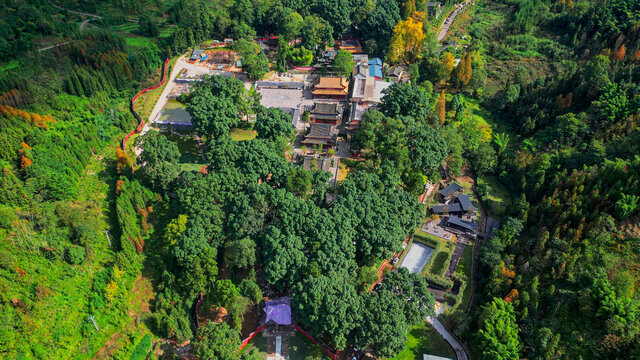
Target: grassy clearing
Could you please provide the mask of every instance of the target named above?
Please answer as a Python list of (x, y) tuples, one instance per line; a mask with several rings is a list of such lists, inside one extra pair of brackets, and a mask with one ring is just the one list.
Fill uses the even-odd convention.
[(463, 294), (463, 298), (460, 307), (464, 312), (468, 307), (469, 303), (471, 299), (472, 289), (471, 283), (472, 279), (472, 267), (473, 245), (469, 245), (464, 248), (463, 253), (456, 269), (456, 273), (465, 275), (468, 280), (467, 285), (464, 290)]
[(3, 64), (0, 65), (0, 74), (1, 74), (7, 71), (20, 67), (20, 63), (16, 60), (12, 60), (7, 63)]
[(456, 357), (454, 351), (450, 346), (430, 325), (425, 322), (425, 323), (412, 327), (407, 334), (407, 340), (405, 344), (405, 349), (391, 360), (423, 360), (423, 354), (428, 354), (455, 359)]
[(125, 40), (126, 44), (132, 46), (140, 47), (144, 47), (144, 48), (153, 46), (155, 43), (150, 38), (142, 37), (127, 37)]
[(506, 187), (500, 183), (496, 176), (486, 176), (478, 179), (478, 185), (487, 185), (487, 194), (484, 196), (483, 201), (490, 211), (492, 215), (499, 217), (505, 216), (506, 211), (512, 203), (512, 198), (510, 193)]
[(256, 130), (235, 128), (230, 132), (231, 138), (235, 141), (245, 141), (252, 140), (257, 136), (257, 132), (255, 131)]
[(434, 275), (443, 275), (445, 270), (445, 262), (446, 264), (448, 257), (449, 259), (451, 255), (449, 252), (445, 252), (441, 251), (436, 254), (431, 262), (431, 265), (429, 269), (430, 273)]
[(162, 38), (166, 38), (170, 37), (173, 33), (175, 31), (176, 27), (172, 26), (164, 28), (161, 29), (159, 34), (158, 37)]
[(139, 27), (137, 23), (129, 22), (125, 22), (125, 23), (118, 25), (111, 26), (110, 28), (112, 31), (123, 32), (132, 32), (137, 31)]

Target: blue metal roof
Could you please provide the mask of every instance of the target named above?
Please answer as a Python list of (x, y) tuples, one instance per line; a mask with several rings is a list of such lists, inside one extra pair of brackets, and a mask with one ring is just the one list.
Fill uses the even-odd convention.
[(377, 77), (382, 78), (382, 67), (378, 65), (370, 65), (369, 68), (369, 75), (373, 77)]
[(383, 64), (381, 59), (376, 57), (377, 58), (370, 59), (368, 63), (370, 64), (368, 65), (375, 65), (382, 66)]

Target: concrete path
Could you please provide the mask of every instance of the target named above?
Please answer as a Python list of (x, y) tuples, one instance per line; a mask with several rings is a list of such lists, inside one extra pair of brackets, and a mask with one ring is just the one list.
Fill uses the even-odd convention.
[(164, 107), (168, 100), (167, 96), (168, 96), (176, 84), (174, 81), (178, 74), (181, 69), (186, 68), (190, 65), (185, 60), (185, 54), (177, 60), (172, 69), (166, 85), (155, 106), (148, 119), (145, 119), (145, 125), (141, 133), (141, 135), (147, 132), (150, 128), (150, 124), (156, 120)]
[(438, 333), (450, 344), (454, 351), (456, 355), (457, 360), (469, 360), (470, 358), (467, 353), (466, 350), (453, 334), (440, 323), (436, 318), (432, 317), (427, 317), (427, 322), (431, 324)]

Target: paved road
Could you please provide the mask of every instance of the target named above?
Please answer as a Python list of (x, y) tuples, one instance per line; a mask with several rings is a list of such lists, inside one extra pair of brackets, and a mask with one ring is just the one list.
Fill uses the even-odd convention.
[(471, 1), (472, 0), (467, 0), (462, 7), (459, 7), (454, 10), (448, 17), (445, 21), (439, 32), (438, 37), (438, 41), (440, 42), (445, 38), (448, 31), (459, 11), (463, 10)]
[(431, 317), (427, 317), (427, 321), (435, 328), (437, 332), (441, 334), (446, 341), (450, 344), (454, 351), (456, 355), (457, 360), (469, 360), (470, 358), (467, 353), (465, 349), (455, 336), (438, 321), (437, 318)]
[[(52, 2), (52, 6), (61, 10), (65, 10), (69, 12), (74, 14), (86, 16), (94, 18), (101, 19), (102, 17), (101, 15), (83, 12), (64, 8)], [(128, 19), (125, 21), (136, 23), (140, 22), (137, 20), (133, 20)]]

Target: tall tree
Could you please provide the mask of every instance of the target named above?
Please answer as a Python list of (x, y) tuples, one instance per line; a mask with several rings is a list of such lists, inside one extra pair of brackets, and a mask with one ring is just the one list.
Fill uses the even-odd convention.
[(334, 60), (333, 69), (334, 72), (341, 76), (348, 76), (352, 71), (355, 64), (353, 59), (353, 55), (345, 50), (340, 49), (337, 53)]
[(446, 101), (445, 92), (446, 91), (442, 90), (440, 95), (438, 98), (436, 105), (437, 114), (440, 125), (444, 124), (446, 120)]
[(171, 182), (178, 176), (179, 172), (178, 160), (180, 157), (180, 152), (177, 145), (171, 141), (164, 135), (156, 131), (151, 131), (146, 134), (136, 139), (136, 144), (142, 148), (142, 153), (138, 156), (143, 163), (142, 167), (144, 172), (149, 178), (154, 187), (167, 190)]
[(241, 345), (239, 334), (234, 330), (225, 322), (216, 323), (210, 320), (206, 325), (198, 329), (198, 333), (192, 344), (193, 353), (200, 359), (223, 360), (232, 360), (237, 359), (235, 351)]
[(449, 52), (447, 51), (444, 55), (441, 61), (440, 70), (440, 74), (439, 72), (440, 77), (446, 81), (450, 77), (453, 67), (454, 69), (455, 63), (455, 59), (453, 55)]
[(319, 336), (326, 336), (331, 339), (331, 344), (340, 350), (345, 348), (347, 344), (347, 339), (352, 330), (360, 324), (361, 304), (360, 299), (352, 285), (349, 283), (347, 275), (343, 273), (334, 273), (315, 277), (309, 277), (303, 281), (296, 284), (293, 289), (293, 296), (292, 307), (296, 312), (300, 321), (312, 327)]
[(285, 113), (280, 108), (267, 108), (259, 105), (256, 111), (256, 121), (253, 129), (258, 133), (257, 137), (265, 139), (274, 140), (280, 137), (291, 138), (294, 134), (294, 128), (291, 121), (291, 116)]
[(375, 5), (375, 9), (366, 17), (361, 26), (361, 31), (364, 39), (367, 52), (381, 56), (387, 53), (388, 46), (393, 36), (393, 30), (397, 23), (401, 18), (397, 0), (378, 0)]
[(402, 63), (407, 64), (414, 63), (422, 57), (426, 36), (424, 33), (422, 21), (424, 14), (419, 13), (415, 13), (414, 16), (399, 22), (394, 28), (393, 36), (390, 43), (388, 51), (388, 60), (392, 63)]
[(446, 141), (437, 130), (430, 126), (419, 124), (414, 126), (410, 126), (407, 133), (407, 145), (412, 162), (413, 167), (417, 168), (423, 173), (429, 175), (434, 174), (449, 152), (449, 147)]
[(478, 338), (480, 342), (483, 358), (502, 360), (516, 360), (520, 358), (519, 353), (521, 346), (520, 344), (518, 324), (516, 322), (515, 313), (512, 304), (504, 302), (502, 299), (494, 298), (492, 302), (486, 305), (483, 309), (479, 319), (480, 329), (478, 334)]
[(384, 94), (380, 107), (380, 111), (389, 117), (409, 116), (419, 121), (425, 121), (428, 115), (431, 111), (434, 105), (432, 95), (420, 87), (413, 84), (397, 83), (384, 90)]

